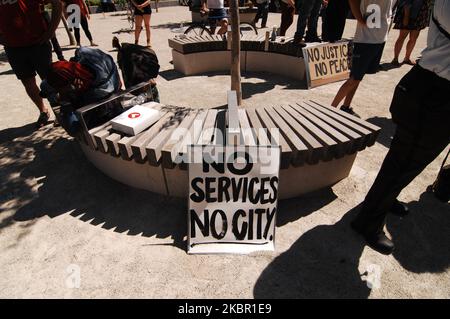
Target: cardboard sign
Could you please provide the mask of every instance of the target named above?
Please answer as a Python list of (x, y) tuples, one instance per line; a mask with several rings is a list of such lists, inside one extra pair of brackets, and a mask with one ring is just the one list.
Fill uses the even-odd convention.
[(113, 129), (133, 136), (138, 134), (146, 129), (155, 123), (161, 116), (160, 111), (151, 107), (158, 104), (154, 102), (150, 102), (142, 105), (137, 105), (133, 107), (111, 120), (111, 124)]
[(303, 54), (305, 61), (308, 88), (315, 87), (326, 84), (347, 79), (350, 73), (350, 58), (351, 46), (349, 41), (340, 41), (338, 42), (313, 45), (309, 45), (303, 49)]
[(278, 196), (280, 153), (280, 147), (218, 146), (190, 146), (189, 183), (188, 244), (188, 252), (194, 254), (217, 253), (232, 253), (243, 254), (258, 251), (274, 250), (275, 231)]

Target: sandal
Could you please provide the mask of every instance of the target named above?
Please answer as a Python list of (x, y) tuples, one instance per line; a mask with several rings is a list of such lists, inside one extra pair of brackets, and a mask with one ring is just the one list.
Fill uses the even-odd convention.
[(403, 63), (403, 64), (412, 65), (410, 66), (415, 66), (416, 64), (416, 62), (414, 62), (409, 59), (408, 60), (404, 60)]
[(36, 125), (39, 129), (40, 128), (47, 125), (49, 123), (49, 119), (50, 117), (48, 112), (41, 112), (39, 117), (36, 123)]

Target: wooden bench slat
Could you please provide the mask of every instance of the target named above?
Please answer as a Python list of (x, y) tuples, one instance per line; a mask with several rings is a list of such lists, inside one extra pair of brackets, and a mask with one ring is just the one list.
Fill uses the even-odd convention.
[(201, 133), (197, 142), (198, 145), (206, 145), (211, 144), (214, 133), (214, 129), (216, 122), (217, 115), (218, 111), (214, 109), (209, 109), (206, 118), (204, 122), (203, 129)]
[(181, 170), (186, 170), (188, 167), (188, 163), (185, 161), (188, 150), (188, 145), (194, 145), (200, 136), (202, 132), (203, 128), (208, 112), (207, 110), (200, 110), (194, 120), (189, 129), (188, 133), (179, 144), (177, 144), (172, 153), (172, 168), (176, 164), (173, 162), (180, 163)]
[(265, 146), (270, 146), (271, 144), (270, 140), (264, 127), (260, 121), (254, 109), (247, 109), (246, 111), (252, 127), (258, 140), (258, 145)]
[[(275, 137), (271, 135), (271, 143), (273, 144), (280, 145), (282, 154), (281, 159), (281, 163), (280, 165), (284, 168), (288, 167), (292, 159), (296, 157), (297, 153), (295, 149), (292, 149), (290, 145), (286, 140), (282, 134), (278, 134), (278, 143), (276, 143)], [(261, 109), (256, 109), (256, 112), (259, 116), (265, 128), (268, 130), (269, 134), (271, 134), (271, 129), (277, 129), (280, 133), (278, 126), (274, 124), (270, 117), (267, 114), (265, 110)]]
[(109, 121), (105, 123), (88, 131), (87, 138), (88, 138), (90, 143), (92, 143), (92, 145), (94, 148), (95, 149), (99, 148), (95, 139), (95, 134), (109, 127), (111, 127), (111, 123)]
[(351, 153), (364, 149), (367, 142), (370, 136), (371, 132), (361, 127), (361, 130), (366, 132), (358, 132), (354, 127), (350, 128), (344, 125), (338, 121), (333, 118), (333, 117), (321, 112), (308, 103), (302, 103), (301, 105), (311, 113), (318, 117), (338, 131), (352, 140), (352, 146), (349, 151)]
[(213, 140), (212, 144), (215, 145), (226, 145), (226, 121), (227, 123), (226, 114), (226, 110), (220, 110), (217, 115), (214, 132)]
[(308, 148), (305, 144), (302, 139), (300, 139), (298, 135), (288, 124), (283, 118), (279, 115), (274, 107), (268, 107), (264, 109), (272, 119), (275, 124), (280, 129), (281, 133), (286, 140), (291, 146), (292, 149), (294, 150), (292, 156), (293, 160), (293, 164), (303, 164), (307, 157), (308, 153)]
[(319, 159), (324, 157), (329, 146), (329, 145), (319, 140), (310, 133), (305, 127), (313, 127), (313, 125), (302, 116), (300, 116), (293, 112), (289, 106), (281, 106), (275, 110), (288, 124), (299, 137), (308, 148), (304, 159), (300, 156), (294, 164), (298, 165), (302, 164), (303, 160), (310, 164), (317, 163)]
[(111, 134), (110, 132), (112, 128), (113, 127), (109, 124), (103, 129), (99, 131), (94, 134), (94, 138), (97, 145), (98, 149), (104, 153), (107, 153), (108, 151), (108, 146), (106, 142), (106, 138)]
[(192, 110), (184, 109), (180, 108), (180, 109), (169, 112), (159, 121), (158, 121), (156, 125), (152, 127), (151, 132), (152, 138), (148, 142), (145, 148), (148, 160), (151, 165), (156, 166), (160, 163), (162, 147), (169, 138), (175, 128), (179, 126), (184, 119)]
[(122, 137), (121, 135), (117, 133), (114, 133), (112, 134), (106, 138), (106, 142), (108, 146), (109, 152), (111, 155), (116, 157), (119, 156), (119, 149), (118, 142), (121, 138)]
[[(349, 120), (348, 117), (343, 117), (340, 113), (335, 111), (341, 111), (331, 107), (326, 107), (317, 103), (313, 101), (310, 101), (310, 105), (320, 111), (335, 119), (339, 122), (360, 133), (366, 136), (365, 142), (367, 145), (365, 146), (370, 146), (374, 144), (378, 135), (380, 128), (368, 122), (363, 120), (356, 122)], [(347, 113), (343, 112), (344, 113), (348, 115)]]
[(258, 145), (254, 134), (253, 129), (250, 125), (247, 115), (246, 111), (243, 109), (239, 109), (238, 112), (239, 120), (241, 128), (241, 137), (242, 141), (241, 142), (245, 145), (254, 146)]
[(337, 142), (336, 147), (330, 151), (331, 155), (326, 157), (331, 159), (334, 155), (339, 158), (345, 155), (346, 153), (351, 151), (355, 138), (350, 138), (344, 135), (340, 132), (325, 122), (322, 117), (316, 115), (308, 111), (308, 108), (303, 107), (303, 104), (296, 104), (302, 109), (302, 115), (319, 127), (320, 129)]
[(311, 152), (306, 160), (310, 164), (314, 164), (327, 156), (329, 149), (335, 146), (336, 142), (325, 134), (315, 125), (299, 113), (294, 110), (291, 106), (283, 106), (277, 110), (280, 115), (288, 121), (288, 122), (304, 141), (307, 146), (311, 149)]

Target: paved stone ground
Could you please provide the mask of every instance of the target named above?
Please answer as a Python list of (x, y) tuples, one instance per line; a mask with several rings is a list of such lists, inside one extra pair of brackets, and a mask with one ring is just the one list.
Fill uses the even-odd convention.
[[(410, 67), (405, 66), (366, 77), (355, 97), (354, 108), (365, 118), (381, 126), (383, 130), (376, 145), (359, 154), (350, 177), (331, 188), (300, 198), (279, 202), (276, 252), (246, 256), (190, 256), (186, 254), (186, 201), (167, 198), (124, 186), (103, 175), (85, 160), (78, 146), (59, 129), (48, 127), (34, 132), (33, 124), (38, 114), (10, 70), (3, 53), (0, 53), (0, 267), (0, 297), (7, 298), (79, 297), (84, 298), (114, 297), (210, 298), (319, 297), (389, 298), (450, 298), (449, 246), (450, 242), (449, 206), (438, 202), (424, 190), (435, 180), (443, 154), (426, 169), (399, 197), (411, 205), (412, 215), (402, 220), (392, 217), (388, 219), (387, 231), (393, 236), (397, 249), (391, 257), (383, 256), (366, 247), (348, 226), (375, 177), (388, 148), (394, 128), (388, 110), (394, 87)], [(162, 70), (159, 82), (162, 101), (168, 104), (214, 107), (224, 105), (230, 80), (226, 75), (183, 77), (173, 72), (167, 39), (175, 34), (171, 30), (191, 17), (185, 7), (162, 8), (152, 19), (153, 45), (160, 58)], [(246, 74), (243, 80), (245, 105), (279, 104), (309, 99), (330, 103), (341, 83), (337, 83), (305, 91), (287, 79), (266, 74)], [(124, 15), (109, 14), (105, 20), (101, 15), (94, 15), (90, 23), (95, 39), (103, 50), (110, 51), (112, 33), (127, 26)], [(372, 267), (381, 267), (381, 287), (368, 288), (363, 274)], [(71, 264), (81, 268), (81, 285), (79, 289), (69, 289), (66, 284)], [(382, 61), (390, 61), (397, 31), (392, 31)], [(414, 55), (418, 56), (426, 41), (426, 31), (421, 34)], [(349, 21), (344, 35), (352, 36), (355, 26), (354, 21)], [(69, 43), (63, 29), (58, 29), (58, 35), (63, 45)], [(270, 14), (269, 25), (279, 24), (280, 15)], [(122, 32), (119, 36), (123, 41), (132, 41), (132, 36)], [(70, 58), (74, 49), (64, 46), (66, 56)]]

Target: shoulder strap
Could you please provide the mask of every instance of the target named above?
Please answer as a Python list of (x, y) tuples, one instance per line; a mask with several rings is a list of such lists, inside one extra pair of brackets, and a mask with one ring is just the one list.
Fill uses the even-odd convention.
[(450, 40), (450, 36), (449, 32), (447, 32), (440, 24), (439, 22), (435, 17), (433, 12), (432, 16), (432, 20), (435, 24), (440, 32), (444, 35)]

